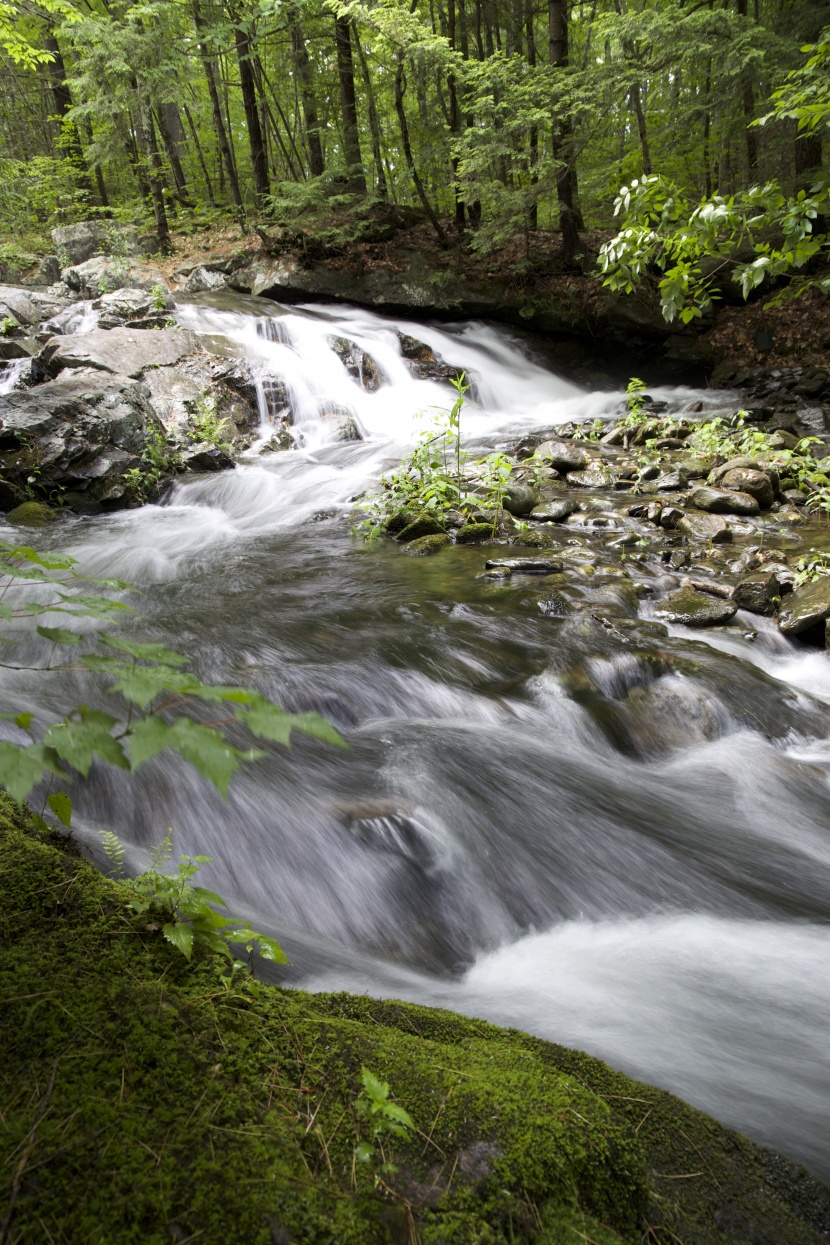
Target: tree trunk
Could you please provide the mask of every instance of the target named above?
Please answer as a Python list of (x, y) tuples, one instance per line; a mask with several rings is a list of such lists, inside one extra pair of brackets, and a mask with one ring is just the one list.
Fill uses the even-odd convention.
[(344, 153), (346, 158), (348, 183), (351, 193), (366, 195), (366, 183), (360, 148), (351, 38), (351, 23), (349, 17), (335, 17), (335, 39), (337, 56), (340, 98), (343, 117)]
[(270, 192), (266, 149), (261, 126), (254, 73), (252, 68), (250, 35), (246, 23), (242, 22), (241, 16), (236, 8), (229, 8), (229, 15), (234, 24), (234, 33), (240, 76), (240, 85), (248, 133), (254, 182), (257, 199), (260, 207)]
[(408, 124), (403, 103), (405, 88), (403, 56), (399, 53), (394, 85), (395, 93), (395, 106), (401, 132), (402, 144), (407, 165), (420, 200), (442, 247), (446, 248), (447, 243), (446, 235), (430, 203), (413, 158)]
[(138, 106), (143, 144), (145, 151), (150, 194), (156, 226), (156, 232), (162, 253), (169, 253), (171, 248), (169, 225), (165, 202), (161, 159), (150, 107), (138, 99)]
[(205, 181), (209, 201), (212, 206), (216, 206), (215, 198), (212, 183), (194, 122), (188, 106), (183, 104), (184, 113), (190, 130), (197, 156)]
[[(575, 205), (572, 165), (573, 160), (572, 128), (569, 117), (565, 116), (554, 122), (552, 129), (552, 141), (554, 158), (559, 164), (557, 175), (557, 194), (563, 250), (563, 263), (568, 264), (572, 263), (580, 248), (579, 235), (580, 222)], [(567, 0), (548, 0), (549, 35), (549, 60), (553, 67), (563, 69), (568, 65), (568, 33)]]
[(297, 79), (299, 80), (302, 105), (305, 123), (306, 141), (309, 157), (309, 172), (312, 177), (320, 177), (324, 171), (324, 161), (312, 71), (302, 31), (296, 9), (291, 9), (291, 44)]
[[(50, 86), (56, 112), (61, 117), (62, 150), (65, 157), (76, 171), (79, 188), (85, 192), (91, 202), (93, 198), (93, 191), (79, 134), (73, 122), (66, 119), (67, 115), (72, 107), (72, 98), (66, 82), (66, 69), (58, 43), (53, 32), (49, 30), (44, 38), (44, 47), (53, 59), (46, 66), (50, 79)], [(106, 197), (101, 203), (106, 206)]]
[(244, 209), (228, 134), (224, 123), (215, 72), (215, 67), (210, 55), (206, 40), (206, 28), (200, 9), (199, 0), (193, 0), (194, 22), (199, 40), (199, 47), (211, 102), (214, 126), (218, 144), (227, 173), (232, 201), (238, 212), (240, 223), (244, 225)]
[[(752, 181), (758, 165), (758, 133), (754, 128), (750, 128), (750, 122), (754, 119), (755, 109), (755, 104), (753, 87), (751, 79), (747, 77), (744, 83), (742, 91), (742, 103), (745, 123), (746, 127), (745, 131), (749, 181)], [(748, 18), (748, 0), (737, 0), (737, 12), (740, 17)]]
[[(449, 127), (452, 141), (457, 139), (461, 131), (461, 119), (455, 75), (449, 72), (447, 80), (449, 99)], [(460, 194), (458, 174), (459, 160), (454, 154), (451, 158), (451, 167), (456, 226), (462, 231), (465, 224), (465, 206)], [(451, 49), (456, 50), (456, 9), (455, 0), (448, 0), (447, 29), (447, 36)]]
[(369, 68), (359, 37), (357, 30), (354, 30), (354, 40), (356, 45), (367, 95), (369, 123), (376, 178), (376, 191), (378, 198), (384, 202), (388, 201), (389, 196), (381, 149), (381, 129)]
[(180, 157), (180, 152), (183, 148), (184, 134), (177, 105), (173, 104), (166, 104), (157, 108), (156, 113), (159, 130), (173, 175), (179, 197), (183, 198), (187, 193), (187, 183)]

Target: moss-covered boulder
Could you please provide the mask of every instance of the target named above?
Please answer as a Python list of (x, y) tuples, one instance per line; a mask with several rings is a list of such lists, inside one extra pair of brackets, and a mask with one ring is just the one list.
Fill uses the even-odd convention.
[(398, 533), (397, 538), (402, 544), (418, 539), (423, 536), (443, 534), (444, 528), (438, 520), (429, 514), (421, 513)]
[(404, 544), (403, 549), (404, 554), (415, 557), (429, 556), (436, 553), (442, 548), (450, 544), (450, 538), (448, 534), (442, 532), (422, 536)]
[[(196, 955), (190, 965), (162, 938), (156, 921), (127, 910), (123, 888), (98, 874), (65, 839), (39, 832), (0, 796), (0, 988), (4, 1038), (0, 1080), (0, 1144), (5, 1238), (10, 1242), (82, 1241), (94, 1245), (163, 1245), (191, 1240), (207, 1245), (559, 1245), (582, 1240), (599, 1245), (680, 1240), (686, 1245), (819, 1244), (830, 1215), (829, 1195), (805, 1171), (741, 1138), (667, 1094), (629, 1080), (594, 1059), (524, 1035), (434, 1009), (347, 995), (316, 995), (253, 984), (243, 973), (228, 983), (214, 957)], [(364, 1067), (389, 1083), (393, 1099), (410, 1113), (416, 1132), (386, 1139), (365, 1162), (356, 1158), (356, 1145), (372, 1146), (370, 1123), (356, 1107)]]
[(464, 525), (456, 531), (455, 539), (457, 544), (472, 544), (491, 539), (494, 534), (493, 523), (472, 522)]
[(41, 527), (50, 522), (55, 521), (58, 517), (57, 513), (47, 505), (37, 501), (31, 500), (22, 503), (7, 513), (7, 520), (15, 526), (36, 527)]

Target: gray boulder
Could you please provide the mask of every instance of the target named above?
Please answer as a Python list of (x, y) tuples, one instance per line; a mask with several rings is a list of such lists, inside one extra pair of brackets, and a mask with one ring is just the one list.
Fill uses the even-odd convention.
[(168, 288), (164, 275), (159, 269), (133, 261), (96, 256), (82, 263), (65, 269), (62, 274), (62, 279), (68, 289), (83, 299), (96, 299), (107, 293), (124, 288), (152, 290), (158, 286), (166, 292)]
[(675, 528), (693, 539), (703, 541), (710, 541), (714, 543), (729, 543), (732, 539), (732, 533), (727, 523), (718, 514), (696, 513), (685, 513), (675, 524)]
[(203, 472), (212, 472), (234, 468), (236, 464), (224, 448), (209, 443), (200, 445), (184, 455), (184, 463), (188, 469)]
[[(133, 467), (143, 467), (141, 457), (149, 430), (164, 433), (150, 404), (146, 388), (128, 377), (91, 370), (73, 370), (33, 389), (0, 396), (0, 468), (5, 481), (14, 488), (24, 488), (34, 475), (36, 491), (48, 498), (55, 490), (66, 493), (69, 506), (118, 508), (129, 501), (123, 475)], [(5, 505), (5, 493), (0, 500)]]
[(556, 440), (547, 440), (536, 448), (536, 457), (548, 463), (558, 471), (564, 474), (573, 471), (580, 471), (588, 465), (589, 459), (587, 454), (572, 443)]
[(7, 318), (13, 319), (20, 325), (33, 325), (39, 318), (37, 308), (29, 292), (14, 286), (0, 285), (0, 319)]
[(560, 522), (566, 519), (578, 510), (578, 502), (563, 498), (544, 502), (533, 507), (528, 516), (532, 520), (542, 522)]
[(779, 619), (779, 627), (782, 633), (789, 635), (796, 635), (830, 618), (830, 576), (822, 576), (814, 582), (798, 588), (787, 598), (786, 605), (781, 611)]
[(39, 357), (53, 377), (64, 369), (93, 368), (138, 379), (148, 369), (170, 366), (201, 349), (198, 340), (192, 332), (181, 330), (136, 330), (124, 328), (115, 328), (111, 330), (97, 330), (87, 334), (55, 337), (48, 340)]
[(781, 588), (776, 574), (765, 569), (742, 578), (733, 590), (732, 598), (737, 607), (759, 615), (769, 615), (774, 614), (776, 602)]
[(194, 269), (183, 288), (182, 294), (191, 295), (223, 288), (227, 285), (225, 274), (217, 271), (212, 271), (200, 266)]
[(533, 489), (526, 485), (514, 483), (505, 490), (502, 500), (502, 506), (509, 513), (518, 517), (530, 515), (538, 500), (538, 495)]
[(763, 471), (746, 468), (734, 468), (723, 474), (720, 481), (722, 488), (750, 495), (756, 499), (762, 509), (766, 509), (770, 507), (775, 499), (774, 490), (770, 479)]
[(111, 249), (115, 228), (111, 223), (98, 220), (91, 220), (54, 228), (51, 235), (57, 255), (66, 267), (78, 264)]
[(711, 513), (722, 513), (744, 515), (757, 515), (760, 511), (760, 506), (756, 498), (745, 493), (739, 492), (732, 492), (703, 486), (694, 490), (690, 498), (690, 503), (694, 508)]
[(663, 621), (695, 627), (718, 625), (728, 622), (737, 612), (737, 607), (733, 602), (719, 599), (687, 587), (683, 587), (668, 596), (655, 611), (655, 617)]

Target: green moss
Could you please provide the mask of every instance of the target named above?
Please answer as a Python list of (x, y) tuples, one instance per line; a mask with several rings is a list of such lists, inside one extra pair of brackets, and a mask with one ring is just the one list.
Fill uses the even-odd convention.
[[(40, 835), (0, 796), (0, 1000), (3, 1006), (4, 1057), (0, 1067), (1, 1161), (9, 1197), (7, 1242), (57, 1241), (157, 1245), (194, 1240), (203, 1245), (364, 1245), (420, 1241), (425, 1245), (493, 1245), (640, 1242), (651, 1228), (650, 1241), (737, 1245), (761, 1239), (751, 1226), (760, 1223), (776, 1245), (812, 1245), (829, 1204), (811, 1177), (659, 1091), (637, 1084), (584, 1055), (451, 1013), (391, 1001), (265, 988), (252, 997), (244, 980), (226, 990), (210, 957), (187, 965), (150, 924), (126, 911), (122, 889), (96, 872), (65, 839)], [(394, 1144), (398, 1171), (388, 1189), (374, 1187), (373, 1170), (353, 1161), (367, 1124), (354, 1108), (364, 1064), (383, 1077), (418, 1127), (413, 1139)]]
[(442, 532), (419, 537), (404, 544), (403, 551), (407, 555), (420, 557), (432, 555), (450, 543), (450, 536)]
[(25, 501), (7, 513), (7, 518), (10, 523), (20, 526), (39, 527), (56, 520), (58, 516), (49, 506), (37, 501)]

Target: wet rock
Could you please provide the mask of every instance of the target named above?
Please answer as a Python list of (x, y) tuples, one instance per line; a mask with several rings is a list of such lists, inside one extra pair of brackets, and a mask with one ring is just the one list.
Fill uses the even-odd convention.
[(259, 448), (259, 454), (263, 455), (276, 452), (283, 452), (298, 448), (289, 427), (283, 426), (275, 431), (269, 439)]
[(56, 488), (110, 507), (127, 504), (123, 473), (143, 465), (141, 457), (150, 429), (163, 436), (163, 430), (150, 403), (147, 389), (126, 376), (81, 369), (64, 371), (56, 380), (0, 397), (0, 469), (7, 483), (24, 489), (34, 468), (37, 472), (37, 489), (47, 496)]
[(461, 527), (456, 532), (456, 542), (459, 544), (465, 544), (478, 543), (493, 538), (493, 528), (492, 524), (482, 523), (468, 523)]
[(506, 489), (502, 499), (502, 507), (511, 514), (519, 517), (529, 515), (538, 502), (538, 495), (535, 490), (526, 485), (514, 483)]
[(667, 530), (672, 530), (676, 529), (681, 519), (685, 517), (684, 511), (672, 506), (667, 506), (662, 508), (658, 519), (660, 526)]
[(733, 589), (732, 598), (737, 607), (755, 614), (766, 615), (773, 615), (779, 597), (780, 589), (777, 577), (774, 573), (766, 570), (745, 576)]
[(442, 548), (450, 544), (450, 536), (442, 532), (421, 536), (409, 542), (404, 545), (403, 552), (410, 556), (428, 556), (438, 552)]
[(687, 487), (687, 478), (682, 471), (678, 470), (659, 476), (655, 482), (655, 487), (659, 492), (678, 491)]
[(798, 444), (798, 438), (792, 433), (784, 429), (778, 429), (770, 434), (768, 443), (770, 448), (774, 450), (794, 450)]
[(544, 617), (564, 617), (574, 613), (578, 606), (562, 593), (555, 592), (537, 605)]
[(500, 558), (488, 560), (485, 564), (486, 570), (491, 571), (507, 570), (511, 573), (532, 574), (549, 574), (562, 572), (562, 562), (551, 558)]
[(553, 543), (551, 535), (536, 529), (520, 531), (510, 539), (511, 545), (538, 548), (547, 548)]
[(57, 513), (50, 507), (38, 501), (30, 500), (18, 505), (8, 512), (6, 516), (9, 522), (17, 526), (34, 527), (41, 527), (50, 522), (54, 522), (58, 517)]
[(405, 509), (401, 509), (390, 516), (385, 525), (384, 529), (387, 534), (394, 536), (401, 532), (411, 524), (417, 517), (415, 513)]
[(588, 455), (576, 446), (565, 441), (549, 440), (539, 445), (536, 450), (536, 457), (548, 463), (558, 471), (563, 474), (574, 471), (580, 471), (588, 465), (589, 461)]
[(201, 349), (195, 334), (182, 330), (135, 330), (124, 328), (117, 328), (110, 330), (97, 330), (85, 335), (50, 338), (38, 357), (53, 377), (64, 369), (94, 369), (139, 379), (147, 369), (173, 365), (186, 356)]
[(782, 633), (789, 635), (799, 634), (830, 618), (830, 576), (822, 576), (813, 583), (804, 585), (793, 592), (786, 600), (786, 604), (782, 606), (779, 619), (779, 627)]
[(199, 266), (192, 271), (182, 291), (183, 295), (192, 295), (224, 288), (227, 284), (225, 275), (217, 271), (211, 271), (204, 267)]
[(642, 755), (660, 755), (717, 739), (722, 731), (717, 708), (710, 695), (690, 681), (679, 676), (658, 679), (654, 684), (632, 688), (624, 703), (632, 712), (627, 723), (636, 751)]
[(61, 277), (66, 286), (80, 298), (95, 299), (109, 292), (123, 288), (141, 288), (151, 290), (158, 287), (167, 292), (167, 283), (160, 269), (138, 263), (112, 259), (104, 256), (96, 256), (82, 263), (64, 270)]
[(541, 522), (561, 522), (579, 509), (577, 502), (565, 498), (546, 501), (534, 506), (530, 512), (528, 517), (533, 520)]
[(568, 474), (568, 484), (586, 488), (607, 488), (612, 482), (607, 473), (599, 468), (590, 468), (583, 471), (573, 471)]
[(397, 538), (401, 543), (407, 543), (424, 536), (445, 534), (443, 526), (436, 519), (429, 515), (421, 514), (400, 531)]
[(200, 445), (195, 449), (184, 454), (184, 464), (190, 470), (201, 472), (213, 472), (229, 469), (235, 466), (234, 461), (225, 448), (207, 443)]
[(100, 220), (89, 220), (55, 228), (51, 234), (56, 253), (64, 267), (80, 264), (95, 256), (110, 252), (115, 249), (122, 253), (133, 253), (135, 242), (133, 230), (123, 230), (113, 223)]
[(42, 258), (36, 276), (36, 281), (44, 285), (53, 285), (60, 281), (61, 275), (61, 266), (57, 255), (49, 255)]
[(744, 468), (736, 468), (728, 471), (721, 476), (720, 484), (724, 489), (750, 495), (756, 499), (763, 510), (771, 506), (775, 498), (773, 487), (770, 479), (763, 471)]
[(18, 287), (6, 285), (0, 285), (0, 319), (13, 319), (20, 325), (28, 326), (36, 323), (39, 319), (37, 307), (30, 294), (26, 291)]
[(690, 503), (694, 508), (711, 513), (723, 513), (743, 515), (757, 515), (760, 511), (760, 506), (756, 498), (744, 493), (716, 489), (704, 486), (695, 489), (690, 496)]
[(718, 514), (698, 513), (685, 513), (676, 523), (677, 530), (697, 540), (719, 543), (729, 543), (732, 539), (732, 533), (727, 523)]
[(29, 356), (29, 352), (23, 342), (15, 338), (8, 337), (0, 337), (0, 361), (7, 361), (23, 359)]
[[(148, 290), (125, 288), (104, 295), (93, 303), (93, 308), (99, 312), (98, 327), (102, 329), (113, 328), (135, 321), (139, 321), (162, 317), (173, 307), (173, 300), (164, 292), (158, 299)], [(157, 301), (163, 302), (163, 306), (157, 306)]]
[(668, 596), (655, 611), (655, 617), (666, 622), (696, 627), (719, 625), (729, 621), (737, 611), (737, 606), (731, 602), (718, 599), (690, 588), (683, 587)]
[(375, 392), (384, 384), (384, 377), (375, 361), (352, 340), (341, 336), (329, 336), (327, 341), (333, 352), (337, 354), (349, 374), (360, 383), (361, 387), (368, 392)]
[(712, 468), (712, 459), (694, 457), (692, 458), (684, 459), (678, 464), (678, 468), (683, 471), (688, 479), (694, 479), (705, 478), (710, 472)]

